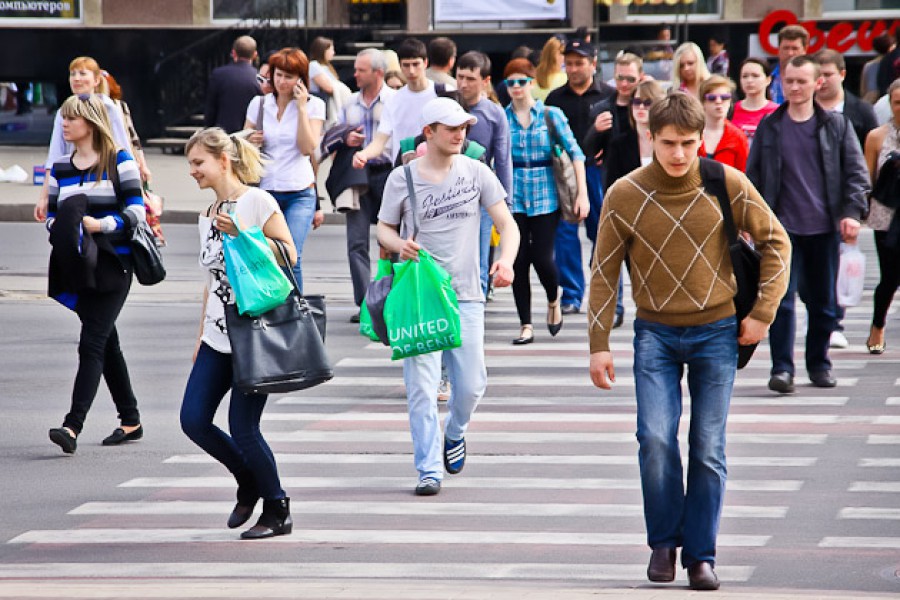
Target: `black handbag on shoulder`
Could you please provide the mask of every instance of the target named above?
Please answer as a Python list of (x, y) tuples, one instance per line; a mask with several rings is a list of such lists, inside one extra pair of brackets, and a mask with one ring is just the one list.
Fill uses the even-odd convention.
[[(283, 304), (257, 317), (239, 314), (235, 304), (225, 304), (226, 325), (231, 346), (235, 386), (243, 392), (258, 394), (283, 393), (310, 388), (332, 379), (334, 374), (325, 351), (325, 308), (313, 308), (312, 301), (324, 305), (324, 296), (305, 298), (299, 293), (299, 287), (292, 271), (288, 270), (294, 289)], [(285, 265), (290, 265), (285, 247), (276, 239), (276, 245)]]
[[(757, 299), (759, 291), (760, 267), (761, 255), (742, 236), (738, 236), (725, 183), (724, 168), (720, 162), (700, 157), (700, 172), (704, 187), (717, 197), (723, 216), (723, 227), (729, 247), (729, 253), (737, 286), (734, 302), (738, 325), (751, 311)], [(738, 369), (743, 368), (750, 360), (758, 344), (748, 346), (738, 345)]]

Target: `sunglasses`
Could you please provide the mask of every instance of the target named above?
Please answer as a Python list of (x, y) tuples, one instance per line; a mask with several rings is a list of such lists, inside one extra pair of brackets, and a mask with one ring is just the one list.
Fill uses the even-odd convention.
[(732, 100), (732, 94), (728, 93), (724, 94), (716, 94), (708, 93), (710, 94), (705, 94), (704, 99), (709, 102), (714, 102), (718, 100), (725, 102)]
[(632, 83), (632, 84), (637, 82), (637, 78), (633, 76), (625, 75), (617, 75), (616, 78), (617, 81), (624, 82)]
[(517, 86), (524, 87), (525, 85), (533, 80), (533, 78), (529, 77), (523, 78), (508, 78), (504, 80), (508, 88), (515, 87)]
[(641, 108), (645, 108), (649, 109), (649, 107), (653, 104), (654, 100), (649, 98), (642, 99), (640, 98), (632, 98), (631, 103), (633, 107)]
[(271, 80), (257, 73), (256, 78), (257, 82), (262, 85), (266, 84), (270, 84)]

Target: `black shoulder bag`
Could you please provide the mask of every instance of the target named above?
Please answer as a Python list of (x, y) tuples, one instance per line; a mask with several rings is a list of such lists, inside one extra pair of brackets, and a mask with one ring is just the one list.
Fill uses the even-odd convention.
[[(704, 187), (717, 197), (723, 216), (723, 227), (729, 247), (729, 253), (737, 286), (734, 302), (738, 325), (751, 311), (757, 299), (759, 291), (760, 267), (761, 256), (742, 236), (738, 236), (725, 183), (724, 168), (720, 162), (700, 157), (700, 172)], [(743, 368), (750, 360), (758, 344), (747, 346), (738, 345), (738, 369)]]
[[(154, 233), (144, 218), (131, 225), (129, 234), (131, 253), (135, 275), (141, 285), (154, 285), (164, 280), (166, 276), (166, 272), (161, 255)], [(108, 169), (108, 175), (117, 198), (122, 202), (121, 187), (115, 157)]]
[[(225, 304), (225, 312), (228, 335), (231, 345), (235, 386), (243, 392), (257, 394), (282, 393), (306, 389), (333, 379), (334, 374), (326, 354), (324, 344), (324, 322), (316, 324), (317, 312), (324, 318), (324, 312), (312, 306), (299, 292), (299, 287), (292, 270), (287, 269), (294, 289), (283, 304), (257, 317), (240, 315), (235, 304)], [(288, 253), (280, 241), (274, 241), (285, 265), (289, 265)]]

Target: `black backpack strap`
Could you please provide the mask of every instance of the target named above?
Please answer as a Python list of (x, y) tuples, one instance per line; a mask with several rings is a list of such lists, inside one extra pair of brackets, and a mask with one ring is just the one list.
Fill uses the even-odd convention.
[(705, 189), (717, 197), (723, 217), (723, 225), (727, 240), (730, 246), (737, 243), (737, 231), (734, 222), (732, 209), (725, 182), (725, 173), (723, 165), (715, 160), (699, 157), (700, 164), (699, 166), (701, 178)]
[(419, 228), (417, 210), (417, 202), (412, 175), (411, 168), (409, 164), (403, 166), (405, 173), (409, 199), (413, 216), (412, 238), (415, 239), (417, 237)]
[(435, 82), (434, 87), (436, 95), (440, 96), (445, 93), (446, 93), (447, 89), (447, 85), (443, 83), (439, 83)]

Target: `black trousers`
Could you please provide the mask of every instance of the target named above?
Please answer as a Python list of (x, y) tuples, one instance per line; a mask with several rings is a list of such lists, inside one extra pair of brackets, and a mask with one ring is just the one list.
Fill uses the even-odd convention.
[(132, 426), (140, 424), (140, 416), (124, 356), (121, 350), (115, 324), (130, 290), (131, 276), (123, 289), (110, 292), (80, 292), (75, 310), (82, 324), (78, 348), (79, 362), (73, 389), (71, 407), (62, 425), (79, 434), (97, 393), (101, 375), (105, 380), (123, 426)]
[(557, 298), (559, 282), (559, 274), (554, 255), (554, 250), (557, 226), (559, 219), (559, 212), (529, 217), (523, 213), (513, 213), (521, 238), (519, 249), (513, 267), (514, 273), (513, 294), (521, 325), (532, 324), (530, 270), (533, 265), (540, 282), (545, 291), (548, 302), (554, 302)]
[(885, 327), (887, 313), (896, 291), (900, 283), (900, 244), (892, 248), (886, 245), (887, 231), (875, 231), (874, 236), (881, 275), (879, 283), (874, 292), (874, 306), (872, 323), (874, 327), (881, 328)]

